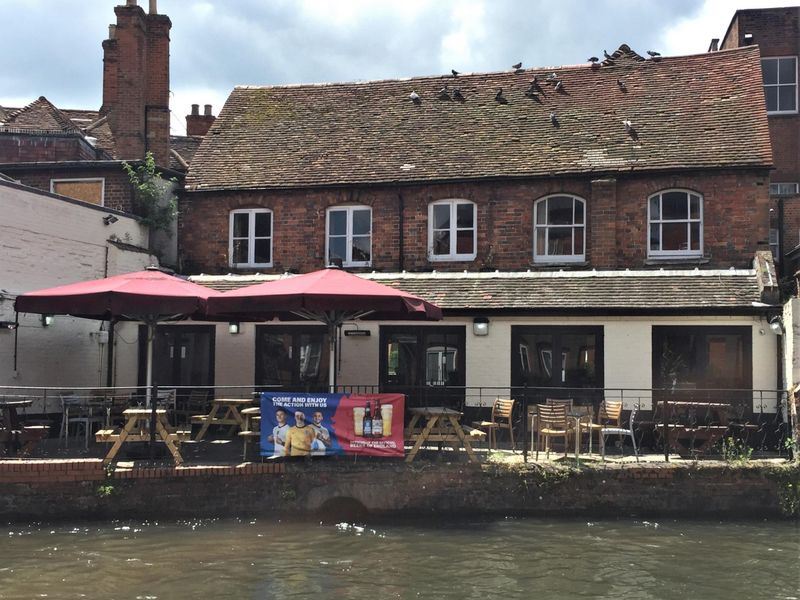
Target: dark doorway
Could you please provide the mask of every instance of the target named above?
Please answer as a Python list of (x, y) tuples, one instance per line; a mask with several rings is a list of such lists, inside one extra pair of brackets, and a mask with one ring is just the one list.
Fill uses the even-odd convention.
[(380, 326), (380, 386), (382, 392), (397, 392), (406, 394), (410, 406), (432, 405), (459, 406), (463, 404), (465, 380), (465, 326)]
[[(201, 387), (214, 385), (214, 363), (215, 325), (158, 325), (156, 331), (156, 337), (154, 347), (153, 374), (153, 382), (160, 387)], [(140, 387), (145, 385), (146, 375), (147, 327), (139, 326), (139, 370), (138, 379)], [(191, 389), (181, 390), (181, 395), (188, 395)]]
[(511, 371), (512, 386), (534, 388), (562, 388), (563, 391), (541, 392), (545, 396), (571, 397), (580, 402), (593, 400), (596, 394), (603, 396), (601, 392), (580, 393), (581, 389), (601, 389), (604, 385), (603, 352), (603, 328), (598, 326), (512, 326), (511, 343)]
[(328, 390), (329, 345), (327, 330), (324, 326), (280, 326), (262, 325), (256, 327), (256, 350), (255, 383), (257, 387), (310, 392), (324, 392)]

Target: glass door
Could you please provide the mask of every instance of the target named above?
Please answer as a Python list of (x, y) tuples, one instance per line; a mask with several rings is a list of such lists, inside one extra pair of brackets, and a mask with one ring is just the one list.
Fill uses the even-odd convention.
[(256, 326), (256, 386), (266, 389), (282, 389), (288, 391), (324, 392), (328, 390), (329, 347), (327, 329), (321, 326), (266, 326)]
[[(161, 388), (214, 386), (214, 358), (215, 326), (185, 325), (158, 325), (156, 331), (156, 338), (154, 342), (153, 382)], [(139, 326), (139, 385), (144, 386), (146, 377), (147, 327)], [(179, 396), (188, 396), (192, 389), (180, 390)]]
[(465, 328), (461, 326), (446, 327), (434, 326), (381, 326), (380, 331), (380, 391), (405, 393), (410, 406), (432, 405), (459, 406), (463, 402), (465, 379)]

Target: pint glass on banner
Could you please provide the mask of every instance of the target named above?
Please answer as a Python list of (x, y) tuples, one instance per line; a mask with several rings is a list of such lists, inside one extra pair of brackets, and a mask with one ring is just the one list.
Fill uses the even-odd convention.
[(394, 457), (402, 457), (404, 453), (403, 442), (403, 426), (404, 396), (400, 394), (380, 394), (362, 395), (286, 393), (264, 392), (261, 397), (261, 456), (306, 456), (340, 454), (353, 454)]

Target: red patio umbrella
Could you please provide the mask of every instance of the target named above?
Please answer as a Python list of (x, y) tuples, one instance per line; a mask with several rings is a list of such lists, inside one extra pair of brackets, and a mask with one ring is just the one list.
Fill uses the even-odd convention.
[(208, 299), (208, 311), (212, 318), (235, 317), (291, 320), (298, 317), (321, 322), (328, 326), (330, 350), (329, 355), (329, 384), (333, 390), (335, 375), (335, 332), (344, 322), (363, 318), (401, 320), (442, 320), (442, 312), (440, 308), (422, 299), (397, 289), (348, 273), (337, 268), (327, 268), (318, 271), (254, 285), (223, 293)]
[(18, 296), (15, 303), (15, 311), (42, 314), (66, 314), (83, 318), (113, 321), (141, 321), (148, 326), (147, 367), (146, 375), (147, 401), (149, 406), (152, 380), (153, 344), (157, 323), (194, 317), (202, 318), (205, 313), (207, 299), (220, 293), (208, 288), (154, 269), (76, 283), (27, 293)]

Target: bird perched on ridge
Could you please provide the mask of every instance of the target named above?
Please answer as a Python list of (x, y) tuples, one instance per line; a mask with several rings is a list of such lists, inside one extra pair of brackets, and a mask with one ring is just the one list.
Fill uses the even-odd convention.
[(503, 95), (503, 88), (499, 88), (495, 96), (495, 100), (499, 102), (502, 102), (506, 100), (504, 96)]
[(562, 91), (563, 89), (563, 82), (559, 80), (559, 81), (556, 82), (555, 87), (554, 89), (557, 91)]
[(660, 57), (661, 55), (659, 52), (651, 50), (647, 50), (647, 54), (652, 57), (654, 58), (656, 57)]
[(419, 95), (414, 91), (413, 91), (409, 94), (409, 98), (413, 103), (417, 104), (421, 104), (421, 99)]
[(447, 85), (446, 85), (439, 91), (438, 95), (439, 99), (444, 100), (449, 100), (450, 98), (449, 90)]
[(461, 73), (455, 70), (456, 69), (451, 69), (451, 73), (454, 78), (458, 76)]
[(463, 100), (465, 99), (462, 93), (459, 88), (454, 88), (452, 97), (457, 100)]
[(593, 63), (593, 64), (598, 62), (599, 60), (599, 58), (595, 56), (594, 56), (587, 58), (587, 62)]
[(608, 54), (606, 50), (604, 48), (603, 52), (604, 58), (608, 60), (611, 60), (612, 58), (612, 56)]
[(551, 122), (554, 126), (557, 126), (558, 124), (558, 120), (555, 112), (551, 112), (549, 117)]
[(513, 65), (512, 66), (513, 69), (517, 70), (521, 69), (522, 65), (522, 62), (519, 62)]
[(625, 83), (621, 79), (617, 79), (617, 84), (621, 90), (625, 91), (627, 88)]

